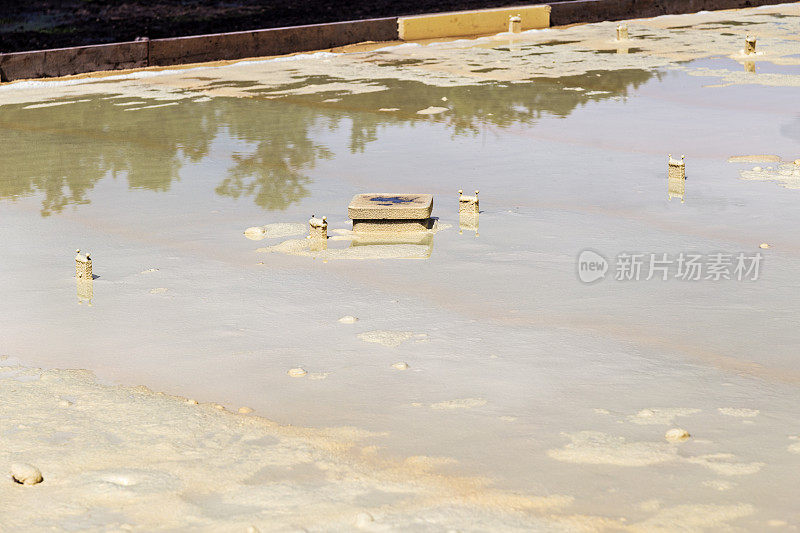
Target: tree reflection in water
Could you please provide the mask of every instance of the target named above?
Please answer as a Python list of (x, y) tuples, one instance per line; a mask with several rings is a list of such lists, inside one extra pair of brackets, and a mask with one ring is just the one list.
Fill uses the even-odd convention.
[[(222, 131), (253, 148), (232, 154), (232, 165), (215, 190), (217, 194), (234, 198), (249, 197), (264, 210), (282, 210), (309, 195), (311, 180), (306, 173), (320, 160), (333, 159), (333, 152), (314, 138), (318, 128), (342, 129), (343, 121), (349, 121), (349, 149), (353, 154), (363, 152), (368, 144), (378, 139), (381, 128), (431, 121), (415, 112), (445, 96), (443, 104), (449, 111), (432, 119), (444, 123), (454, 136), (476, 135), (484, 124), (497, 126), (532, 125), (544, 114), (565, 117), (585, 103), (624, 95), (659, 73), (633, 69), (607, 72), (590, 72), (580, 76), (538, 79), (525, 83), (508, 84), (488, 83), (470, 86), (441, 88), (410, 81), (375, 80), (370, 83), (384, 85), (386, 90), (361, 94), (338, 94), (336, 104), (323, 102), (331, 98), (331, 92), (274, 99), (264, 98), (281, 89), (253, 91), (253, 98), (217, 98), (196, 102), (186, 100), (153, 109), (135, 109), (140, 105), (118, 106), (112, 104), (132, 102), (134, 98), (93, 98), (86, 102), (26, 109), (24, 105), (5, 105), (0, 108), (0, 199), (13, 199), (42, 192), (42, 217), (57, 213), (69, 205), (88, 204), (88, 193), (103, 177), (125, 175), (130, 188), (167, 192), (186, 162), (197, 163), (208, 157), (211, 144)], [(389, 107), (399, 109), (391, 114), (377, 111)], [(563, 90), (567, 87), (583, 87), (584, 91)]]
[[(250, 116), (251, 120), (233, 120), (225, 124), (232, 137), (257, 144), (255, 150), (248, 154), (232, 154), (234, 164), (228, 175), (216, 189), (217, 194), (238, 198), (242, 196), (252, 197), (257, 205), (267, 210), (283, 210), (293, 203), (309, 195), (307, 187), (311, 180), (303, 172), (314, 167), (318, 159), (331, 159), (334, 155), (325, 146), (312, 140), (310, 133), (320, 117), (312, 108), (282, 105), (272, 101), (260, 101), (257, 113), (252, 112), (253, 100), (228, 100), (224, 115), (231, 117)], [(234, 104), (241, 112), (231, 112)]]

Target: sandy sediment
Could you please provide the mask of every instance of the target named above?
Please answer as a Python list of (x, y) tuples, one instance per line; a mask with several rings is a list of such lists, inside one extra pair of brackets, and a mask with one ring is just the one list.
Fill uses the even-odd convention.
[[(35, 523), (41, 529), (94, 531), (125, 530), (277, 531), (282, 530), (332, 531), (351, 530), (384, 531), (417, 530), (422, 523), (425, 531), (474, 530), (531, 531), (701, 531), (723, 527), (756, 511), (753, 505), (744, 503), (662, 506), (658, 499), (642, 503), (646, 517), (638, 521), (570, 513), (573, 497), (566, 494), (525, 494), (492, 488), (490, 480), (450, 474), (459, 464), (451, 457), (383, 457), (371, 442), (377, 435), (352, 427), (313, 429), (279, 425), (254, 414), (247, 406), (229, 411), (219, 404), (203, 404), (138, 387), (100, 385), (90, 372), (81, 370), (41, 370), (6, 361), (0, 368), (0, 421), (0, 464), (8, 473), (0, 498), (0, 516), (8, 530), (22, 530)], [(732, 454), (720, 453), (684, 457), (677, 449), (682, 445), (663, 442), (636, 442), (598, 432), (586, 431), (568, 435), (570, 443), (547, 454), (559, 462), (635, 467), (678, 462), (702, 466), (729, 479), (755, 474), (764, 464), (739, 462)], [(488, 402), (480, 397), (431, 403), (432, 410), (483, 408)], [(724, 480), (710, 480), (706, 485), (721, 492), (737, 484)], [(11, 471), (21, 478), (36, 484), (26, 485), (13, 481)], [(788, 451), (800, 454), (794, 441)]]
[[(406, 530), (421, 521), (433, 529), (468, 528), (475, 523), (505, 531), (568, 530), (560, 520), (546, 515), (569, 506), (571, 497), (558, 495), (524, 495), (496, 490), (480, 479), (444, 475), (438, 467), (454, 463), (452, 459), (423, 457), (383, 459), (367, 443), (372, 434), (353, 428), (310, 429), (280, 426), (241, 408), (240, 415), (213, 404), (202, 404), (150, 391), (146, 388), (100, 385), (88, 370), (43, 370), (10, 365), (0, 367), (0, 429), (3, 445), (0, 449), (0, 466), (7, 472), (0, 495), (0, 513), (4, 530), (28, 530), (33, 523), (41, 530), (107, 531), (111, 529), (162, 530), (246, 531), (251, 526), (263, 531), (303, 529), (311, 531), (353, 530), (358, 524), (370, 530)], [(32, 480), (40, 471), (45, 481), (28, 487), (11, 480), (12, 463), (17, 475)]]

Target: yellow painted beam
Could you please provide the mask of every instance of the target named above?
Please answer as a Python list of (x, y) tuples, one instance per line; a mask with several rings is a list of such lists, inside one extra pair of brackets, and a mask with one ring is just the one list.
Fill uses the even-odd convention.
[(509, 17), (519, 15), (522, 20), (522, 30), (546, 28), (550, 26), (550, 5), (536, 5), (517, 7), (456, 12), (403, 17), (398, 18), (399, 39), (408, 41), (447, 37), (495, 34), (501, 32), (508, 31)]

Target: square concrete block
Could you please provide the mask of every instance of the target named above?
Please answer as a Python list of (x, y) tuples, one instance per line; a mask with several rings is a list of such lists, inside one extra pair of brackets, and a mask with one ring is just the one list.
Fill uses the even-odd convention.
[(426, 220), (430, 217), (433, 205), (433, 196), (429, 194), (407, 194), (374, 193), (356, 195), (351, 201), (348, 207), (348, 217), (354, 220), (365, 221), (390, 220), (419, 221)]

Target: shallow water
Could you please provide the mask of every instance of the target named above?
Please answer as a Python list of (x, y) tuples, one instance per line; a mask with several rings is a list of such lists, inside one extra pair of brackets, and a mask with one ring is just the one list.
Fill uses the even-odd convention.
[[(679, 68), (586, 69), (585, 74), (445, 87), (387, 77), (373, 92), (319, 91), (270, 99), (262, 86), (247, 98), (209, 97), (189, 90), (169, 101), (95, 82), (85, 96), (59, 96), (56, 88), (44, 108), (28, 101), (0, 105), (0, 237), (3, 244), (1, 350), (33, 365), (91, 369), (105, 380), (135, 384), (231, 406), (247, 405), (275, 421), (300, 425), (349, 425), (387, 433), (375, 440), (391, 454), (452, 456), (460, 462), (447, 468), (488, 476), (501, 487), (576, 497), (571, 511), (641, 520), (652, 515), (651, 499), (665, 507), (691, 503), (753, 505), (737, 525), (758, 530), (771, 518), (797, 522), (792, 474), (800, 458), (786, 450), (795, 434), (800, 362), (796, 356), (800, 247), (796, 190), (740, 178), (739, 171), (755, 165), (727, 163), (730, 155), (775, 154), (790, 162), (800, 156), (800, 116), (796, 111), (798, 88), (751, 85), (710, 86), (709, 78), (691, 75), (685, 67), (742, 69), (734, 60), (701, 59)], [(424, 260), (327, 261), (254, 251), (284, 239), (251, 242), (241, 234), (249, 227), (326, 215), (332, 228), (347, 228), (346, 207), (353, 194), (372, 191), (434, 193), (434, 215), (453, 228), (434, 234), (431, 256)], [(758, 281), (615, 281), (613, 266), (603, 281), (585, 285), (577, 277), (577, 256), (586, 248), (612, 259), (621, 253), (763, 253)], [(93, 253), (95, 275), (91, 303), (78, 301), (72, 262), (75, 248)], [(458, 189), (482, 191), (479, 231), (458, 232)], [(666, 154), (686, 154), (686, 200), (667, 199)], [(640, 424), (634, 416), (642, 409), (690, 408), (672, 421)], [(409, 332), (395, 347), (365, 341), (357, 335), (377, 331)], [(640, 450), (579, 437), (583, 430), (648, 444)], [(676, 448), (662, 440), (667, 428), (685, 427), (694, 438)], [(241, 91), (265, 80), (215, 82), (221, 71), (195, 80)], [(297, 71), (292, 89), (333, 80)], [(717, 410), (730, 407), (760, 410), (756, 417), (735, 417)], [(291, 379), (285, 372), (299, 365), (322, 379)], [(416, 112), (432, 105), (449, 111), (427, 117)], [(360, 318), (352, 326), (336, 321), (347, 314)], [(408, 361), (408, 371), (391, 368), (397, 361)]]

